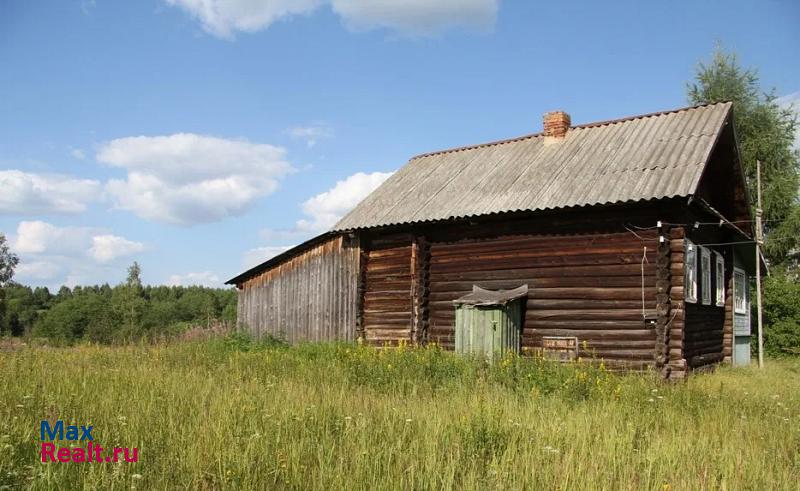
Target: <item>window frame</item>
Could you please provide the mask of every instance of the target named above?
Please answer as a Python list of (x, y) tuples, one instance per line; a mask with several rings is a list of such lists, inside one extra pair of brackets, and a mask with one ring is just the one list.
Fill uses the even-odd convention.
[(711, 251), (705, 247), (699, 246), (700, 254), (699, 277), (700, 275), (700, 289), (701, 305), (711, 305), (712, 296), (711, 293), (712, 278), (711, 263)]
[[(748, 280), (746, 272), (740, 268), (734, 267), (733, 276), (733, 305), (734, 313), (746, 315), (748, 313), (749, 305), (747, 294), (747, 282)], [(742, 289), (744, 306), (740, 309), (737, 300), (737, 295), (739, 291), (737, 287), (737, 276), (741, 276), (742, 280)]]
[[(698, 266), (697, 251), (697, 247), (690, 239), (685, 239), (684, 246), (685, 255), (684, 270), (684, 301), (690, 303), (697, 303), (698, 284), (697, 279)], [(692, 260), (690, 263), (689, 259), (691, 255)]]
[(715, 251), (715, 265), (714, 269), (715, 277), (715, 304), (719, 307), (724, 307), (725, 303), (726, 286), (725, 283), (725, 268), (723, 255), (719, 252)]

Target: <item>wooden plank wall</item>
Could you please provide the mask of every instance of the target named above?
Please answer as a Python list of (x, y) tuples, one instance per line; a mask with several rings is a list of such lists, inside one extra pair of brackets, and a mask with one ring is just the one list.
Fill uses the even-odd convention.
[(364, 335), (367, 342), (375, 346), (396, 345), (402, 340), (411, 342), (412, 332), (412, 302), (414, 291), (412, 287), (412, 269), (416, 259), (416, 254), (412, 254), (414, 248), (410, 239), (399, 242), (374, 242), (367, 253), (363, 310)]
[(644, 268), (645, 311), (654, 316), (656, 305), (656, 256), (657, 230), (638, 231), (639, 238), (629, 232), (556, 235), (522, 235), (450, 242), (430, 242), (429, 301), (430, 313), (428, 339), (452, 349), (454, 342), (454, 311), (452, 300), (470, 292), (474, 284), (490, 289), (506, 289), (528, 284), (530, 290), (525, 308), (522, 344), (523, 348), (542, 347), (542, 336), (577, 336), (580, 344), (579, 356), (602, 358), (618, 365), (640, 367), (653, 365), (655, 355), (655, 324), (644, 321), (642, 309), (642, 262), (644, 246), (648, 246)]
[(357, 294), (360, 248), (344, 236), (337, 236), (314, 247), (241, 284), (238, 299), (238, 326), (247, 329), (257, 338), (268, 334), (283, 338), (292, 343), (304, 341), (354, 340), (357, 309)]

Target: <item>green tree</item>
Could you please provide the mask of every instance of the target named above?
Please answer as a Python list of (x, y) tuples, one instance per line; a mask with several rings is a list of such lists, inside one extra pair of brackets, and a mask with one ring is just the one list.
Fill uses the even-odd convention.
[(0, 233), (0, 287), (5, 286), (13, 277), (15, 269), (19, 262), (19, 259), (17, 255), (11, 252), (5, 236), (4, 234)]
[(0, 233), (0, 335), (9, 329), (7, 317), (6, 286), (11, 280), (14, 274), (15, 268), (19, 261), (18, 257), (10, 251), (8, 244), (4, 235)]
[(800, 349), (800, 289), (797, 282), (797, 275), (790, 270), (797, 267), (797, 256), (800, 249), (800, 205), (798, 201), (798, 186), (800, 182), (800, 153), (792, 147), (798, 122), (794, 110), (779, 106), (774, 91), (765, 92), (760, 88), (757, 70), (750, 68), (741, 68), (735, 55), (718, 48), (708, 63), (699, 63), (695, 82), (688, 84), (688, 99), (695, 104), (732, 100), (736, 128), (746, 182), (751, 199), (756, 198), (756, 161), (761, 160), (762, 199), (765, 223), (765, 254), (772, 266), (772, 276), (765, 280), (763, 297), (765, 348), (768, 353), (775, 354), (797, 353)]
[(765, 333), (765, 351), (770, 354), (775, 355), (800, 354), (800, 283), (793, 281), (788, 275), (774, 274), (764, 279), (764, 321), (766, 326)]
[(141, 333), (141, 322), (142, 314), (146, 306), (146, 302), (143, 296), (143, 290), (140, 276), (142, 270), (136, 261), (128, 269), (127, 279), (124, 284), (118, 286), (113, 289), (111, 297), (111, 302), (115, 318), (122, 320), (123, 328), (120, 335), (124, 338), (128, 339), (138, 337)]
[(798, 186), (800, 182), (800, 154), (792, 147), (798, 122), (794, 110), (779, 106), (774, 90), (766, 93), (760, 88), (757, 70), (741, 67), (735, 54), (717, 48), (710, 61), (698, 65), (695, 81), (687, 86), (689, 100), (693, 104), (732, 101), (737, 135), (740, 145), (742, 163), (749, 193), (753, 201), (756, 196), (756, 160), (762, 161), (762, 197), (765, 225), (765, 252), (772, 265), (792, 263), (800, 245), (800, 206), (798, 202)]
[(111, 342), (115, 337), (114, 327), (108, 305), (98, 294), (91, 293), (78, 296), (74, 296), (67, 298), (51, 307), (39, 320), (34, 327), (33, 332), (34, 336), (42, 337), (65, 342), (70, 342), (80, 339), (86, 339), (98, 342)]

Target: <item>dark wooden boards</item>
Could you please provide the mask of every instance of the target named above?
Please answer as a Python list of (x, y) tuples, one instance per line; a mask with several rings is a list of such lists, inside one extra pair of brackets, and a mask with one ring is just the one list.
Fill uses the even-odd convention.
[(416, 271), (413, 267), (418, 256), (418, 247), (410, 241), (399, 240), (387, 243), (374, 243), (366, 255), (363, 313), (365, 340), (370, 344), (378, 346), (395, 345), (402, 341), (412, 341), (412, 313), (414, 309), (414, 294), (412, 278)]

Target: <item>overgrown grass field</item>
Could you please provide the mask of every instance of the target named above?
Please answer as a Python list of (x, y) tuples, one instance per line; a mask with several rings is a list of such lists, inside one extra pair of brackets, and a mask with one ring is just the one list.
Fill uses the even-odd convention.
[[(582, 364), (562, 366), (535, 359), (511, 357), (489, 366), (435, 349), (376, 350), (349, 345), (268, 346), (230, 338), (207, 341), (121, 347), (21, 348), (0, 352), (0, 488), (67, 489), (509, 489), (646, 489), (663, 490), (734, 489), (798, 489), (800, 481), (800, 361), (770, 361), (766, 370), (723, 368), (712, 374), (694, 375), (687, 383), (663, 384), (653, 375), (618, 375)], [(139, 463), (40, 463), (40, 421), (46, 418), (64, 420), (66, 424), (93, 425), (93, 440), (104, 446), (138, 447)]]

